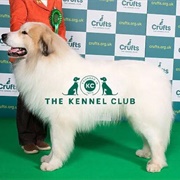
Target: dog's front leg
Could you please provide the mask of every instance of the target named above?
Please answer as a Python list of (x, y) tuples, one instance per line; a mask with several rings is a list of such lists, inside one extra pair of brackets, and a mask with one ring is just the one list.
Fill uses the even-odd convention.
[(102, 95), (104, 95), (105, 91), (104, 87), (103, 89), (102, 87), (103, 90)]
[(76, 88), (76, 95), (78, 95), (78, 88)]
[(49, 163), (49, 162), (51, 159), (53, 152), (52, 154), (52, 149), (49, 155), (46, 155), (42, 156), (41, 161), (41, 163), (45, 162)]
[(62, 124), (64, 123), (57, 124), (57, 123), (51, 126), (50, 130), (51, 132), (51, 136), (52, 148), (51, 153), (47, 156), (43, 156), (41, 159), (42, 164), (41, 165), (41, 170), (46, 171), (52, 171), (61, 167), (62, 167), (64, 160), (65, 162), (73, 149), (74, 143), (74, 141), (75, 131), (71, 124), (71, 126), (66, 122), (66, 123)]

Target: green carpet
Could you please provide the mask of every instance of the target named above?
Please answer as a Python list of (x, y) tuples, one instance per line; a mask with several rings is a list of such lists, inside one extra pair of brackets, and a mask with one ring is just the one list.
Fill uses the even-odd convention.
[(123, 122), (116, 125), (103, 126), (99, 126), (89, 134), (78, 134), (75, 143), (75, 148), (69, 159), (62, 168), (52, 172), (44, 172), (40, 170), (40, 157), (45, 154), (49, 153), (48, 151), (39, 153), (35, 155), (26, 155), (19, 146), (17, 139), (16, 124), (14, 119), (0, 119), (0, 180), (21, 180), (47, 180), (57, 180), (59, 179), (64, 180), (68, 179), (87, 180), (112, 180), (116, 179), (127, 180), (131, 180), (135, 179), (140, 180), (171, 180), (180, 179), (180, 171), (179, 173), (180, 165), (180, 122), (175, 122), (173, 126), (171, 138), (171, 143), (166, 154), (169, 166), (165, 168), (159, 173), (154, 174), (146, 172), (146, 164), (148, 160), (136, 157), (135, 154), (136, 149), (142, 147), (141, 139), (133, 131), (130, 127), (127, 122)]

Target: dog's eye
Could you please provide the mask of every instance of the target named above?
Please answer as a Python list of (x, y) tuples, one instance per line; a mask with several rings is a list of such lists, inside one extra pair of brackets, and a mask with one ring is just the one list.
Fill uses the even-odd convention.
[(22, 31), (22, 34), (27, 35), (28, 33), (26, 31)]

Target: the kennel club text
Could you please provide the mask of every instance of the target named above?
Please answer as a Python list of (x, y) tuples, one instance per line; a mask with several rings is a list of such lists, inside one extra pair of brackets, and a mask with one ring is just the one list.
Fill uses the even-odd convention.
[[(117, 92), (115, 92), (107, 82), (108, 80), (109, 79), (103, 76), (98, 78), (92, 75), (88, 75), (81, 78), (77, 76), (76, 76), (71, 80), (74, 82), (71, 82), (70, 87), (67, 88), (66, 92), (62, 92), (63, 97), (56, 98), (52, 97), (45, 98), (46, 104), (57, 105), (55, 104), (63, 105), (61, 104), (68, 105), (115, 105), (119, 104), (120, 105), (124, 105), (131, 104), (129, 105), (135, 104), (135, 98), (131, 97), (120, 97)], [(81, 94), (82, 95), (84, 96), (82, 98)]]
[(48, 105), (64, 105), (62, 104), (69, 105), (110, 105), (108, 104), (115, 105), (134, 105), (136, 103), (135, 98), (112, 98), (108, 99), (104, 98), (45, 98), (45, 103)]

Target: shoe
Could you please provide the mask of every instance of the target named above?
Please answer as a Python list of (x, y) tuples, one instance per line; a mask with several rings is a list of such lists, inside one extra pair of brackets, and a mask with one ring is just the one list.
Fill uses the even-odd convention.
[(33, 143), (31, 144), (27, 144), (23, 146), (22, 147), (22, 148), (26, 154), (35, 154), (39, 152), (39, 151), (35, 144)]
[(39, 150), (50, 150), (51, 149), (50, 145), (43, 141), (38, 140), (36, 144), (36, 146), (38, 149)]

